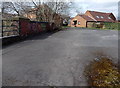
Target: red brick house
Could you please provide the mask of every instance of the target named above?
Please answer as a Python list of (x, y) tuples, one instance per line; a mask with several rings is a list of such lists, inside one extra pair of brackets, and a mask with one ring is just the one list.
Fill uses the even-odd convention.
[(95, 24), (100, 24), (104, 22), (115, 22), (116, 20), (115, 16), (111, 13), (106, 13), (102, 12), (92, 11), (86, 10), (88, 11), (84, 12), (86, 13), (81, 15), (79, 14), (73, 18), (71, 20), (69, 26), (74, 27), (91, 27), (91, 24), (93, 26)]

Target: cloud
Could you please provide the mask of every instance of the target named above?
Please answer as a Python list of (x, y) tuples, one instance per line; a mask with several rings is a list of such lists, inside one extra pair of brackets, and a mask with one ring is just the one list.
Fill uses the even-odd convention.
[(119, 2), (120, 0), (89, 0), (91, 1), (85, 0), (73, 0), (75, 1), (71, 0), (63, 0), (66, 1), (79, 2), (93, 2), (100, 3), (113, 2)]
[(114, 2), (118, 2), (120, 0), (90, 0), (90, 2), (92, 2), (103, 3)]
[(76, 2), (75, 6), (77, 10), (78, 7), (81, 7), (83, 9), (79, 11), (85, 12), (87, 10), (98, 11), (102, 12), (106, 12), (110, 13), (111, 11), (117, 18), (118, 16), (118, 1), (120, 0), (89, 0), (91, 1), (83, 0), (78, 1), (80, 2)]

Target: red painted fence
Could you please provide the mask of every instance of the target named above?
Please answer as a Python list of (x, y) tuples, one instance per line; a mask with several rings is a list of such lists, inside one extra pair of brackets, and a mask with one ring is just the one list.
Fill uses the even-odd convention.
[(29, 35), (34, 35), (40, 33), (44, 31), (53, 31), (55, 27), (55, 24), (47, 22), (43, 22), (33, 21), (28, 20), (30, 19), (23, 18), (19, 18), (16, 20), (17, 19), (12, 20), (14, 19), (10, 20), (6, 19), (8, 20), (2, 20), (3, 24), (2, 25), (2, 37), (4, 37), (8, 36), (9, 37), (15, 35), (22, 37), (25, 37)]

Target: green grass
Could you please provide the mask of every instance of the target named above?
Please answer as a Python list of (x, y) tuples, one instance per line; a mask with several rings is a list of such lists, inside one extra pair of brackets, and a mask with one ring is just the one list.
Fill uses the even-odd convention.
[(65, 28), (70, 28), (70, 26), (62, 26), (63, 30)]

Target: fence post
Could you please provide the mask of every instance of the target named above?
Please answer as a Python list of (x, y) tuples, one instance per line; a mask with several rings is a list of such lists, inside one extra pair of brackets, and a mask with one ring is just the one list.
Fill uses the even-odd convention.
[(2, 33), (1, 31), (2, 34), (2, 38), (3, 36), (3, 19), (2, 22)]

